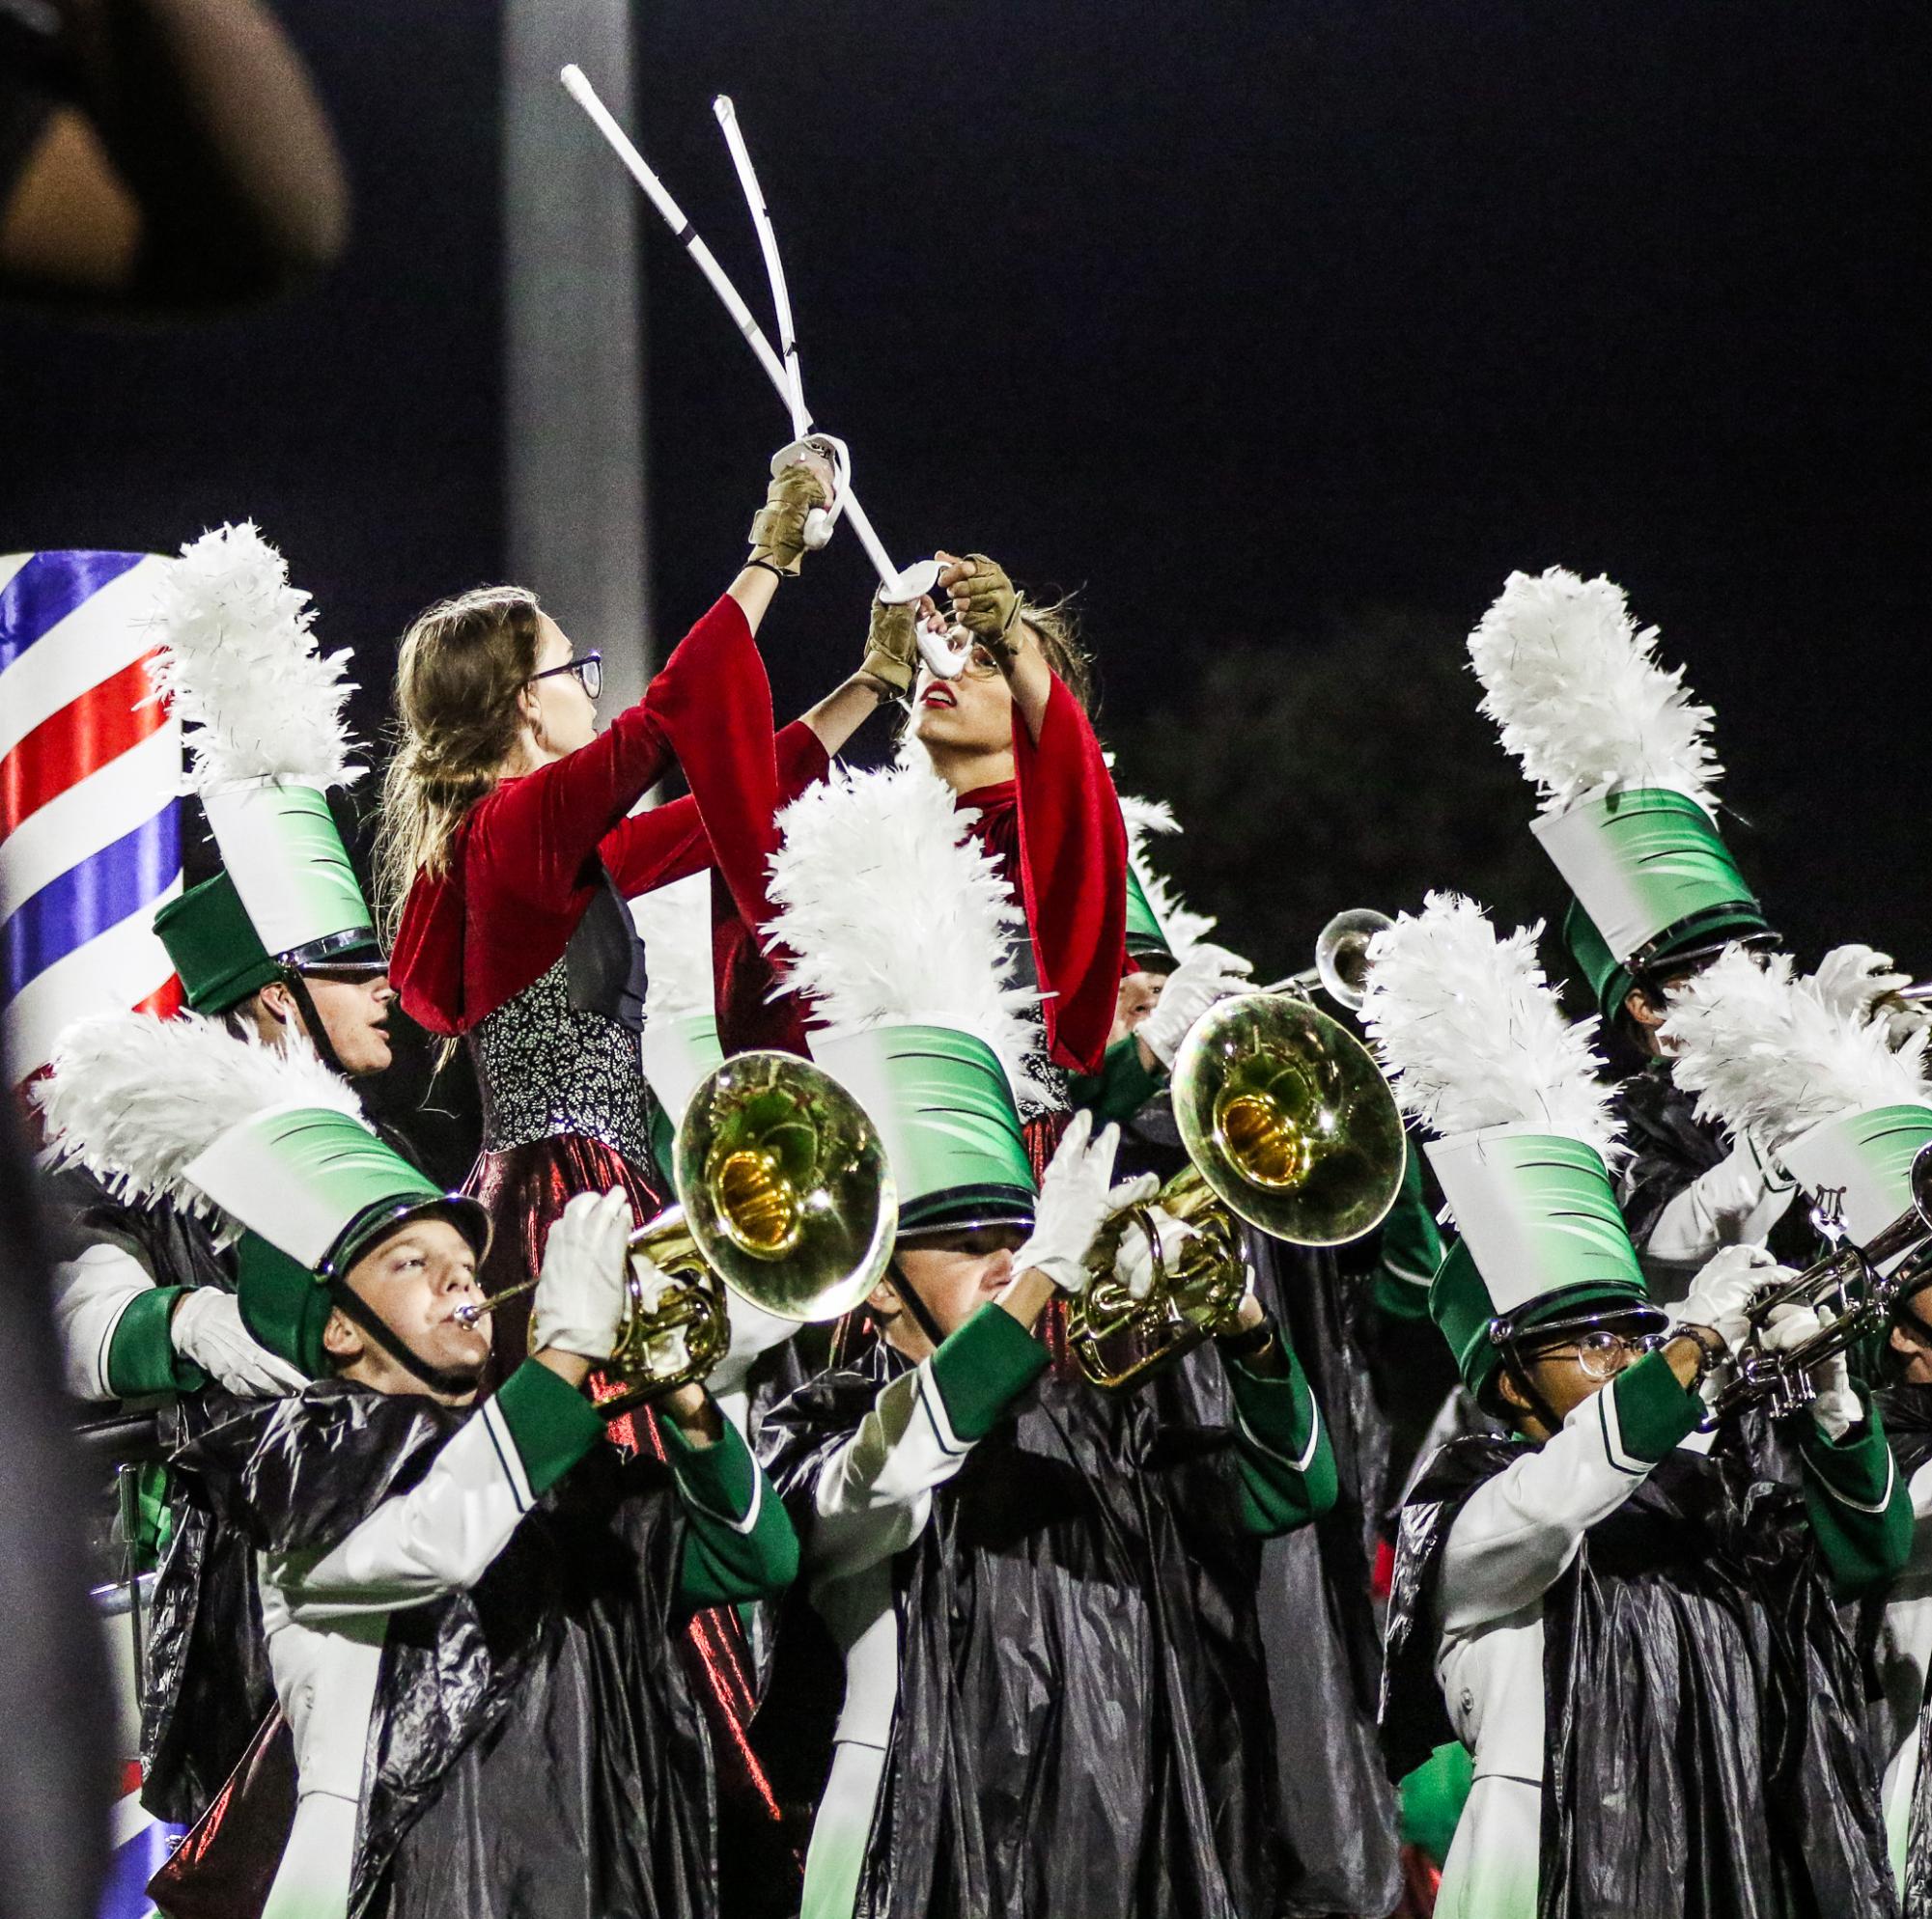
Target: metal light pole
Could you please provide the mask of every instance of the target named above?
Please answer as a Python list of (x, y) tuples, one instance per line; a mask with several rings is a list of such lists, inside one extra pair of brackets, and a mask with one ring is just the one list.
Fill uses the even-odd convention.
[(534, 589), (580, 647), (603, 650), (605, 712), (617, 711), (642, 694), (652, 660), (646, 578), (639, 242), (635, 195), (557, 83), (562, 66), (581, 64), (619, 111), (629, 114), (631, 56), (630, 0), (505, 0), (503, 15), (503, 144), (505, 260), (505, 481), (509, 575)]

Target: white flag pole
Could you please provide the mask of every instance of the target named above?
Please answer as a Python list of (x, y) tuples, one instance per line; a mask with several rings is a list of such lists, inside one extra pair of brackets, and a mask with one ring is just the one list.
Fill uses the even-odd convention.
[[(572, 64), (561, 70), (561, 83), (594, 124), (697, 265), (755, 354), (773, 387), (790, 411), (795, 408), (795, 388), (785, 367), (729, 278), (663, 183), (603, 104), (579, 68)], [(903, 570), (894, 566), (855, 495), (847, 487), (843, 504), (881, 581), (881, 598), (891, 604), (916, 600), (932, 591), (939, 570), (938, 561), (924, 561)], [(952, 678), (964, 667), (964, 655), (944, 654)], [(795, 423), (803, 410), (801, 384), (796, 395)], [(747, 195), (756, 189), (756, 175), (751, 173)], [(774, 236), (768, 261), (776, 259)], [(743, 164), (745, 175), (751, 169), (747, 152)]]

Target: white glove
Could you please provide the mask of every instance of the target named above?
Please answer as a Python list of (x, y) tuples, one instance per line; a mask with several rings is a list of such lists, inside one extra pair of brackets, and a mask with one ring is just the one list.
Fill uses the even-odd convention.
[(200, 1287), (189, 1292), (177, 1304), (169, 1321), (169, 1335), (176, 1351), (231, 1393), (243, 1398), (279, 1398), (300, 1392), (310, 1383), (303, 1373), (259, 1344), (245, 1328), (236, 1297), (215, 1287)]
[(628, 1196), (620, 1187), (602, 1194), (580, 1194), (571, 1200), (548, 1233), (534, 1301), (528, 1349), (534, 1354), (552, 1347), (594, 1360), (608, 1360), (624, 1307), (627, 1244), (633, 1220)]
[[(1135, 1301), (1146, 1299), (1152, 1291), (1156, 1268), (1153, 1244), (1136, 1222), (1124, 1232), (1114, 1266), (1114, 1276)], [(1171, 1272), (1189, 1239), (1198, 1237), (1196, 1228), (1155, 1206), (1147, 1210), (1158, 1240), (1162, 1266)]]
[(1118, 1127), (1110, 1124), (1097, 1139), (1092, 1138), (1092, 1114), (1081, 1110), (1070, 1124), (1042, 1181), (1032, 1234), (1013, 1257), (1017, 1274), (1038, 1267), (1061, 1290), (1071, 1294), (1083, 1293), (1091, 1278), (1083, 1262), (1101, 1229), (1119, 1210), (1151, 1198), (1159, 1188), (1159, 1180), (1150, 1173), (1112, 1188), (1109, 1184), (1118, 1142)]
[(1826, 955), (1808, 983), (1815, 997), (1834, 1013), (1862, 1025), (1869, 1017), (1874, 1004), (1884, 994), (1910, 983), (1910, 975), (1892, 970), (1892, 957), (1857, 942), (1840, 945)]
[(1702, 1262), (1718, 1247), (1736, 1242), (1759, 1242), (1768, 1235), (1787, 1207), (1796, 1182), (1746, 1135), (1740, 1135), (1725, 1158), (1704, 1172), (1667, 1203), (1658, 1216), (1643, 1251), (1652, 1259), (1683, 1266)]
[(1719, 1334), (1728, 1352), (1734, 1355), (1750, 1325), (1748, 1307), (1766, 1288), (1791, 1275), (1760, 1246), (1739, 1244), (1721, 1248), (1699, 1270), (1685, 1300), (1670, 1313), (1671, 1323), (1709, 1326)]
[(1156, 1006), (1138, 1029), (1138, 1036), (1163, 1066), (1170, 1068), (1183, 1041), (1197, 1019), (1222, 996), (1249, 989), (1251, 962), (1219, 946), (1205, 942), (1195, 948), (1166, 979)]
[[(682, 1371), (689, 1362), (686, 1325), (681, 1324), (648, 1341), (644, 1349), (646, 1367), (653, 1377), (663, 1378)], [(662, 1303), (664, 1293), (683, 1284), (662, 1272), (647, 1256), (640, 1254), (632, 1257), (631, 1267), (637, 1282), (639, 1309), (647, 1315), (656, 1312)], [(742, 1303), (733, 1298), (731, 1308), (735, 1310)]]
[[(1828, 1439), (1835, 1444), (1865, 1416), (1862, 1404), (1852, 1386), (1846, 1354), (1842, 1350), (1826, 1357), (1807, 1370), (1814, 1396), (1808, 1408), (1815, 1423)], [(1762, 1343), (1768, 1350), (1780, 1351), (1792, 1349), (1819, 1334), (1832, 1321), (1830, 1308), (1815, 1309), (1794, 1302), (1778, 1307), (1771, 1313)]]

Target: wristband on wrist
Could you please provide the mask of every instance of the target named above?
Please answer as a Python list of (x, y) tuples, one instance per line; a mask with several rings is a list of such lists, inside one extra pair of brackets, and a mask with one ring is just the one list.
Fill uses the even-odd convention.
[(1679, 1324), (1673, 1337), (1688, 1337), (1697, 1346), (1699, 1354), (1697, 1371), (1684, 1390), (1696, 1394), (1719, 1362), (1727, 1356), (1728, 1349), (1722, 1336), (1714, 1328), (1687, 1323)]
[(793, 577), (773, 562), (752, 556), (746, 563), (746, 568), (757, 568), (766, 570), (781, 581)]

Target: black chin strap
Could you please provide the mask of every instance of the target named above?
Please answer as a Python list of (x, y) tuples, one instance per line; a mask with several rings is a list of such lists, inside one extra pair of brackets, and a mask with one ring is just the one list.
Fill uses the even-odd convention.
[(1527, 1408), (1552, 1436), (1560, 1430), (1562, 1423), (1535, 1384), (1513, 1338), (1503, 1343), (1502, 1363), (1505, 1372), (1515, 1382), (1527, 1401)]
[(423, 1359), (342, 1278), (328, 1281), (330, 1295), (336, 1306), (419, 1381), (436, 1393), (454, 1396), (476, 1390), (479, 1376), (437, 1367)]
[(887, 1266), (887, 1275), (903, 1305), (936, 1351), (942, 1343), (944, 1336), (931, 1313), (909, 1280), (899, 1268), (895, 1258)]
[(350, 1077), (337, 1054), (304, 978), (294, 967), (283, 966), (279, 975), (294, 1000), (312, 1046), (324, 1065), (337, 1075), (346, 1079)]

